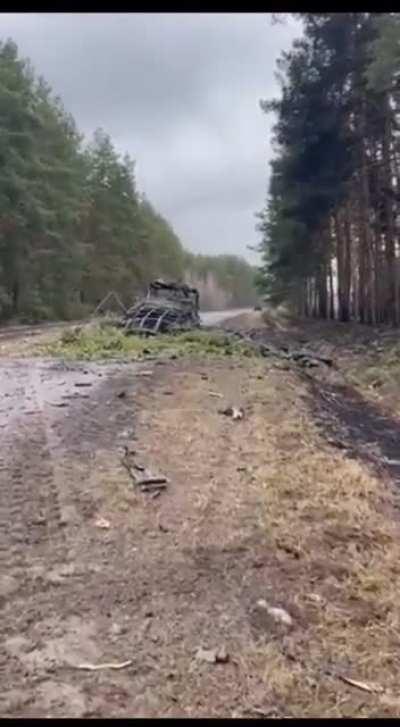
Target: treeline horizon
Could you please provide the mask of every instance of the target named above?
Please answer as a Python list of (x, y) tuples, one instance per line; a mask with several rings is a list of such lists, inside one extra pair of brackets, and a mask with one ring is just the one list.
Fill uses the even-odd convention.
[(110, 136), (103, 129), (97, 129), (89, 143), (80, 133), (74, 120), (43, 78), (37, 77), (29, 61), (20, 58), (16, 44), (9, 39), (0, 43), (0, 323), (12, 319), (26, 320), (77, 319), (89, 315), (109, 291), (115, 290), (127, 306), (139, 294), (144, 293), (151, 280), (159, 277), (169, 280), (190, 281), (206, 291), (207, 307), (216, 307), (222, 299), (226, 307), (240, 307), (254, 303), (254, 268), (244, 259), (234, 255), (205, 256), (187, 251), (171, 225), (137, 189), (134, 162), (127, 153), (122, 157), (116, 150)]
[(273, 136), (275, 155), (271, 165), (271, 175), (267, 203), (260, 215), (262, 265), (258, 275), (258, 286), (270, 302), (289, 304), (298, 314), (372, 324), (400, 324), (400, 124), (400, 15), (396, 13), (302, 13), (294, 15), (302, 21), (303, 33), (278, 60), (277, 71), (281, 89), (279, 99), (260, 102), (266, 114), (274, 113), (276, 118)]

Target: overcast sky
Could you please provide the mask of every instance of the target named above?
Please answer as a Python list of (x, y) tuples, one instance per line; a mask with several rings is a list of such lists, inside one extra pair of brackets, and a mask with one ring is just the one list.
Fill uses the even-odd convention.
[(30, 58), (37, 72), (45, 77), (75, 118), (81, 131), (90, 136), (96, 127), (102, 127), (111, 135), (119, 152), (128, 151), (136, 161), (138, 187), (172, 224), (185, 246), (195, 252), (240, 254), (254, 262), (257, 258), (245, 248), (258, 242), (254, 213), (262, 208), (266, 196), (271, 122), (259, 108), (259, 99), (273, 97), (279, 89), (274, 76), (276, 57), (289, 46), (300, 29), (290, 18), (285, 24), (272, 25), (268, 14), (231, 13), (227, 14), (149, 14), (56, 14), (0, 14), (1, 38), (11, 37), (18, 45), (20, 54)]

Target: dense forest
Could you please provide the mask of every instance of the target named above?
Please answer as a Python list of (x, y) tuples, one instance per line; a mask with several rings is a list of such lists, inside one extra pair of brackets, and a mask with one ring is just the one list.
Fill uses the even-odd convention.
[(277, 65), (281, 90), (279, 99), (260, 102), (264, 112), (275, 114), (274, 149), (268, 198), (265, 209), (259, 215), (263, 263), (258, 276), (259, 285), (270, 301), (287, 303), (304, 315), (338, 319), (345, 321), (352, 319), (371, 324), (400, 322), (400, 270), (399, 266), (400, 200), (400, 15), (396, 13), (316, 13), (295, 15), (302, 21), (303, 35), (293, 43), (291, 50), (282, 54)]
[(254, 300), (253, 270), (246, 261), (232, 256), (202, 257), (188, 253), (170, 225), (139, 192), (136, 185), (134, 163), (127, 155), (121, 158), (108, 135), (97, 129), (90, 144), (86, 142), (59, 98), (55, 97), (43, 78), (37, 78), (29, 62), (20, 58), (15, 43), (10, 40), (0, 44), (0, 320), (74, 319), (89, 314), (109, 291), (116, 290), (126, 303), (145, 290), (149, 281), (158, 276), (203, 284), (208, 281), (207, 307), (217, 307), (221, 296), (227, 306), (248, 304)]

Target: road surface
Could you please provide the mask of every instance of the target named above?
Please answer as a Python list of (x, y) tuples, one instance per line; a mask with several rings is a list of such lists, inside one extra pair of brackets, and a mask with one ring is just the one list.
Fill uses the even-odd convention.
[(232, 309), (221, 311), (217, 311), (201, 312), (200, 315), (202, 324), (206, 326), (210, 326), (217, 325), (227, 319), (237, 315), (241, 315), (248, 312), (252, 309), (246, 308), (242, 309)]

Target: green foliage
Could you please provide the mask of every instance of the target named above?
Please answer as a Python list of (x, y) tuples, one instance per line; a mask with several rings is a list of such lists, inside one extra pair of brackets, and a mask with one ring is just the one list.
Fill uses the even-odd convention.
[(141, 225), (140, 245), (138, 252), (138, 267), (140, 271), (140, 279), (142, 290), (146, 288), (150, 281), (156, 278), (173, 279), (183, 282), (185, 255), (181, 242), (170, 225), (153, 207), (146, 199), (141, 199), (139, 206)]
[[(110, 290), (117, 290), (124, 303), (129, 306), (136, 295), (144, 293), (150, 280), (159, 277), (184, 281), (191, 256), (187, 254), (171, 226), (137, 191), (134, 163), (127, 154), (121, 158), (108, 135), (101, 128), (95, 132), (92, 141), (85, 145), (71, 117), (43, 79), (37, 79), (28, 62), (19, 58), (16, 45), (10, 40), (0, 44), (0, 319), (19, 318), (29, 320), (78, 318), (92, 311)], [(207, 260), (217, 270), (220, 284), (225, 286), (232, 301), (241, 301), (249, 287), (249, 266), (233, 257), (226, 261), (222, 274), (221, 261)]]
[(368, 85), (371, 90), (384, 90), (391, 91), (395, 90), (400, 76), (400, 17), (398, 13), (391, 13), (379, 16), (374, 19), (377, 31), (377, 35), (371, 44), (370, 51), (370, 62), (366, 69), (365, 73)]
[(281, 75), (282, 97), (277, 101), (260, 103), (265, 113), (276, 112), (278, 119), (274, 130), (278, 153), (272, 164), (269, 201), (260, 218), (259, 228), (263, 236), (262, 246), (263, 262), (259, 284), (274, 298), (290, 297), (292, 293), (330, 252), (321, 246), (321, 230), (327, 218), (343, 196), (345, 184), (352, 171), (351, 158), (351, 138), (347, 129), (345, 112), (347, 100), (344, 90), (351, 68), (352, 57), (347, 60), (351, 39), (351, 20), (338, 15), (305, 17), (305, 38), (294, 43), (292, 51), (283, 54), (279, 64)]
[(136, 360), (140, 361), (153, 356), (167, 358), (173, 356), (254, 356), (258, 355), (254, 349), (222, 332), (213, 332), (197, 330), (180, 333), (145, 338), (141, 336), (124, 334), (121, 330), (110, 326), (92, 326), (81, 329), (72, 329), (64, 332), (56, 342), (36, 348), (38, 353), (60, 357), (69, 360), (92, 360), (113, 359)]

